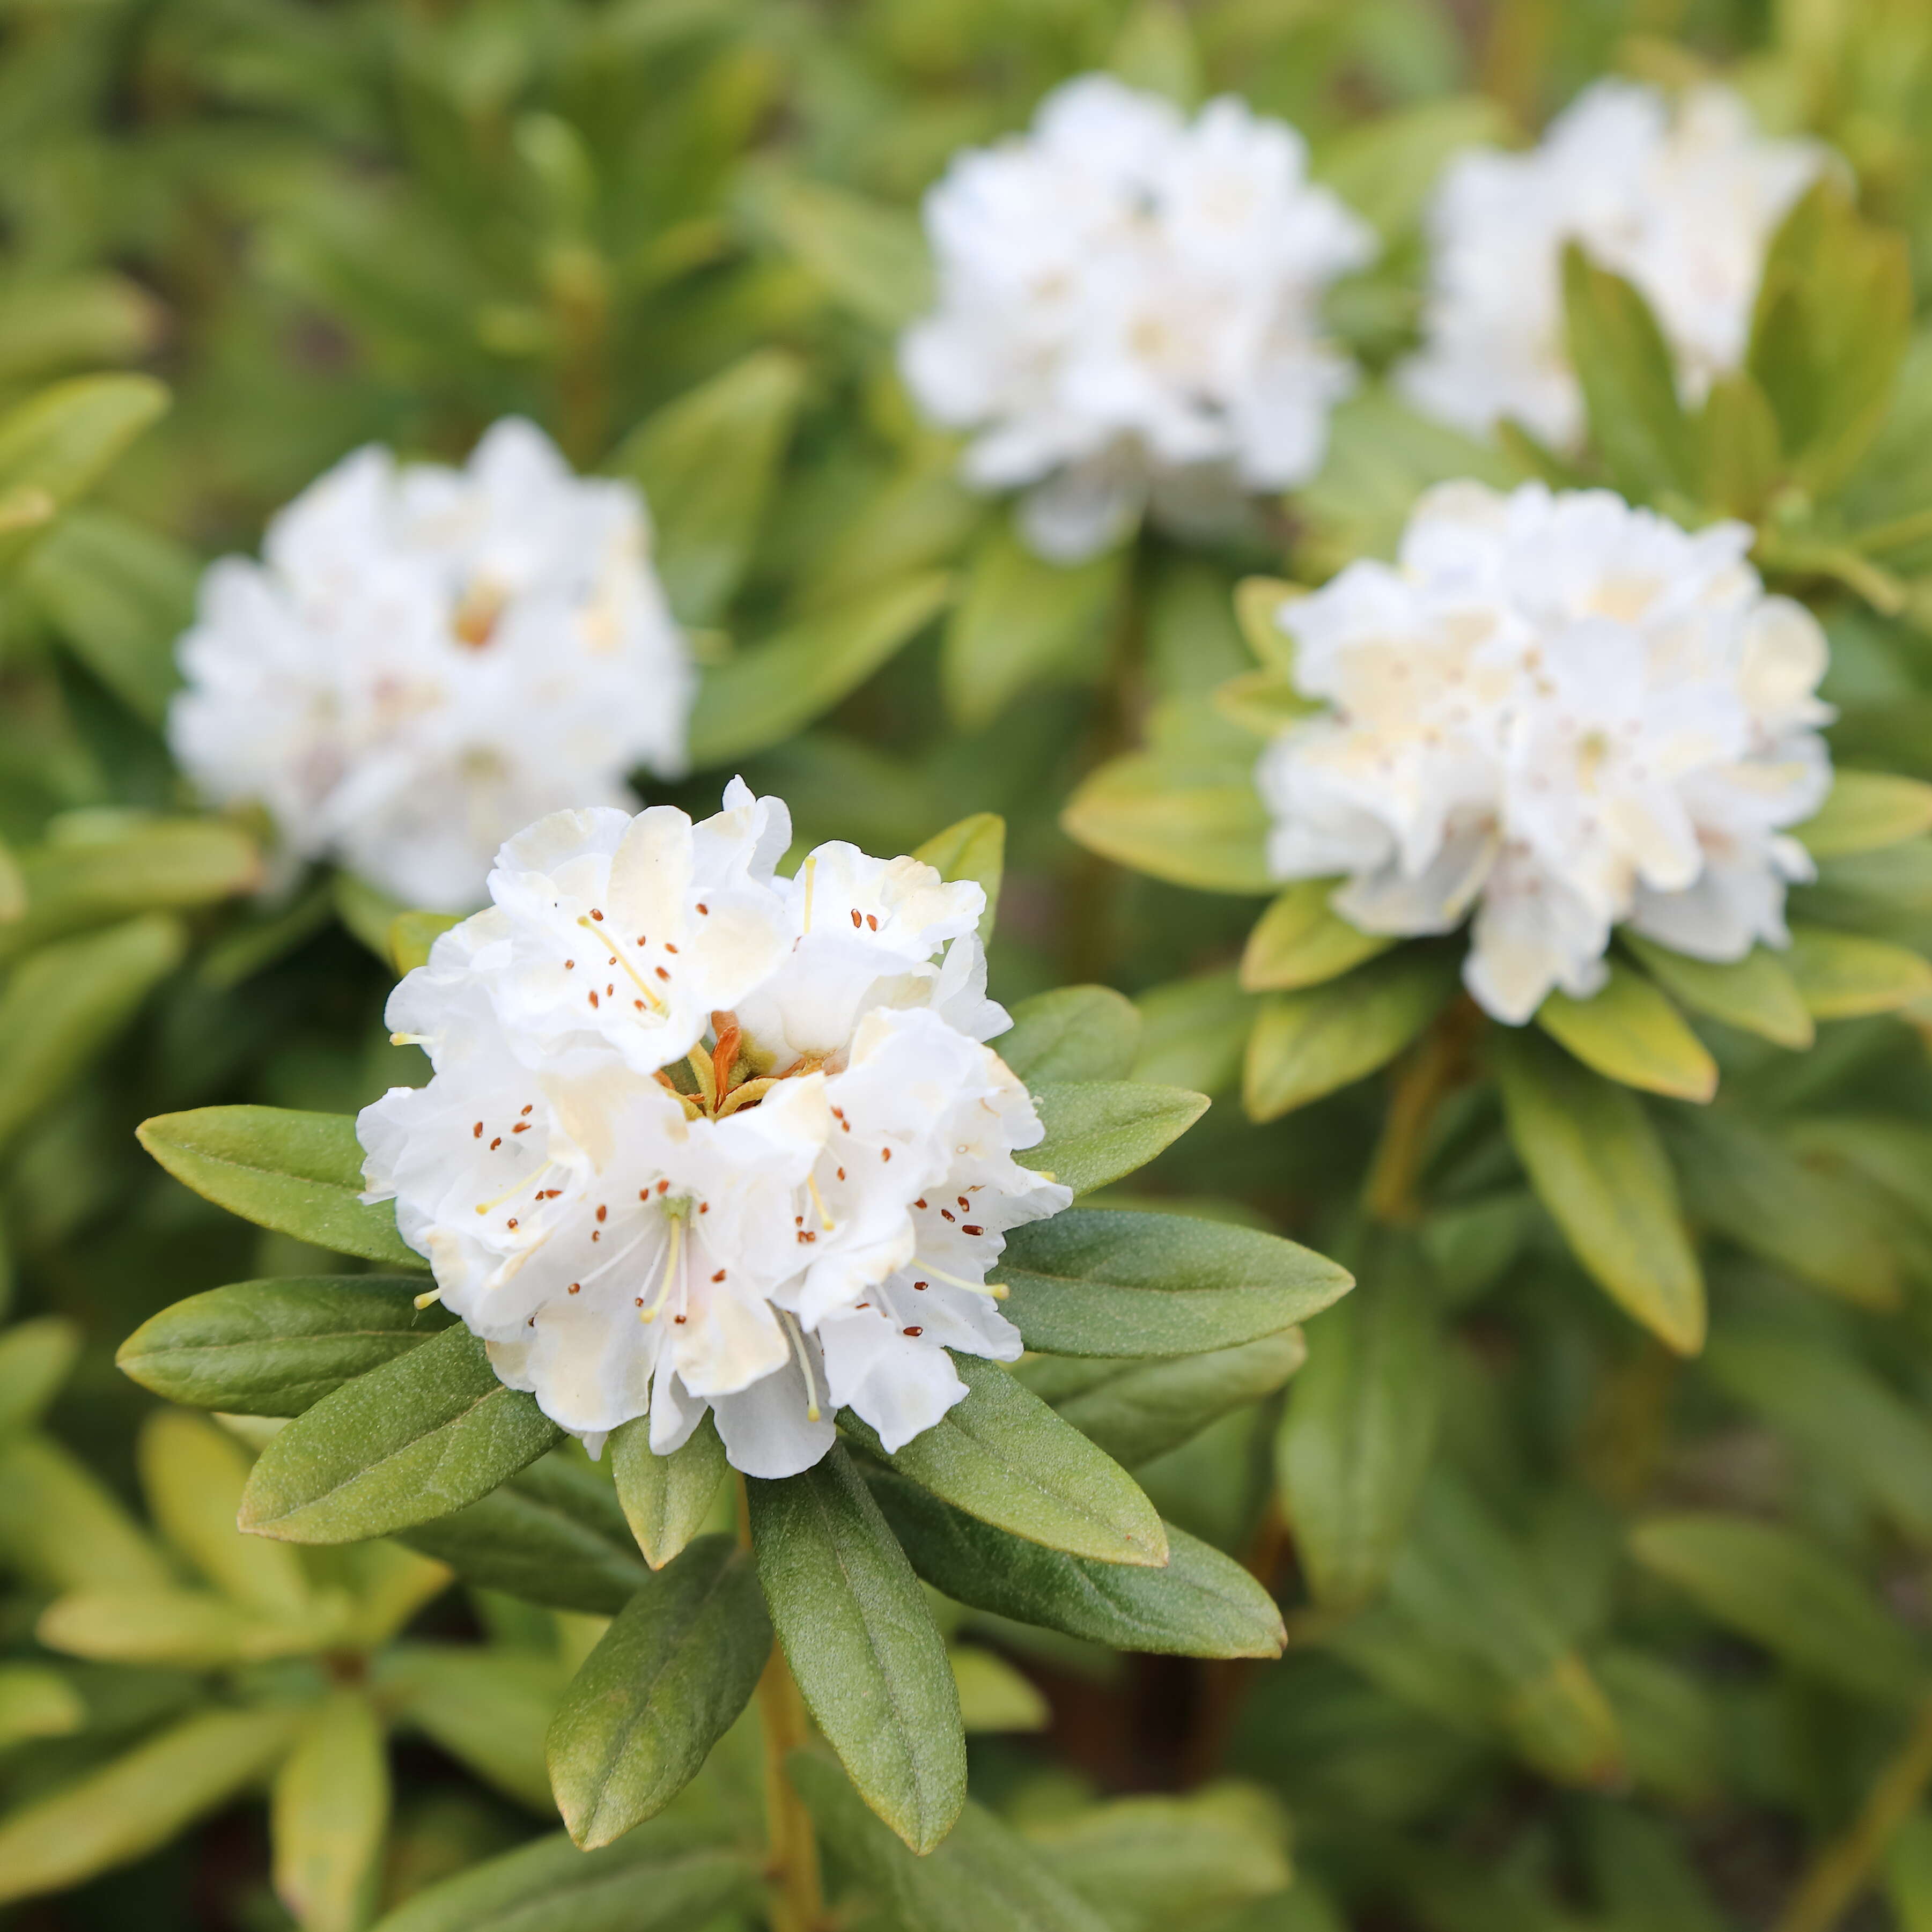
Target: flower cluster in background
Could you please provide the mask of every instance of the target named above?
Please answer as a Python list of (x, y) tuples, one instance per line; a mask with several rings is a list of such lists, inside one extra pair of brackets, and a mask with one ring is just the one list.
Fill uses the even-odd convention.
[(506, 844), (489, 880), (494, 905), (446, 934), (391, 999), (391, 1024), (426, 1048), (437, 1072), (424, 1089), (394, 1088), (359, 1118), (373, 1198), (396, 1198), (400, 1231), (433, 1264), (442, 1300), (488, 1342), (498, 1374), (591, 1442), (646, 1412), (656, 1454), (678, 1449), (710, 1408), (735, 1466), (768, 1478), (809, 1468), (831, 1446), (834, 1410), (850, 1406), (895, 1450), (966, 1394), (946, 1349), (1012, 1360), (1022, 1346), (986, 1279), (1009, 1228), (1066, 1206), (1068, 1192), (1012, 1160), (1042, 1135), (1028, 1091), (982, 1041), (1009, 1024), (985, 994), (985, 961), (975, 930), (986, 895), (909, 857), (883, 862), (838, 844), (809, 854), (791, 881), (772, 872), (790, 836), (784, 806), (733, 783), (722, 814), (696, 825), (676, 808), (562, 812)]
[(1553, 986), (1582, 999), (1601, 987), (1611, 930), (1620, 923), (1696, 958), (1734, 961), (1759, 942), (1784, 944), (1786, 884), (1811, 876), (1805, 850), (1784, 831), (1814, 814), (1832, 786), (1830, 758), (1816, 729), (1832, 715), (1814, 694), (1828, 656), (1822, 630), (1802, 604), (1766, 594), (1746, 558), (1753, 533), (1743, 524), (1718, 524), (1694, 534), (1604, 491), (1555, 494), (1532, 483), (1508, 496), (1462, 483), (1426, 495), (1408, 520), (1398, 568), (1365, 560), (1278, 616), (1294, 641), (1297, 687), (1328, 708), (1286, 730), (1262, 756), (1257, 776), (1274, 820), (1269, 862), (1282, 880), (1343, 875), (1334, 909), (1369, 933), (1445, 933), (1475, 910), (1465, 980), (1487, 1011), (1512, 1024), (1526, 1021)]
[(507, 418), (484, 436), (465, 470), (398, 464), (386, 449), (362, 449), (321, 478), (269, 524), (262, 563), (226, 558), (207, 572), (197, 621), (180, 650), (187, 684), (171, 713), (170, 742), (183, 766), (212, 802), (266, 806), (289, 860), (334, 859), (408, 904), (459, 910), (479, 904), (492, 854), (508, 835), (544, 813), (575, 806), (634, 806), (626, 778), (639, 766), (669, 776), (680, 772), (696, 676), (650, 560), (650, 520), (638, 491), (626, 481), (577, 478), (541, 430)]
[(964, 466), (969, 482), (988, 491), (1026, 487), (1022, 527), (1041, 555), (1072, 562), (1120, 539), (1149, 508), (1171, 526), (1212, 529), (1247, 492), (1276, 491), (1312, 476), (1325, 453), (1329, 411), (1354, 385), (1352, 363), (1326, 336), (1320, 310), (1328, 286), (1375, 255), (1373, 233), (1330, 192), (1307, 181), (1302, 137), (1231, 96), (1212, 101), (1190, 122), (1167, 100), (1094, 74), (1066, 84), (1041, 106), (1031, 134), (959, 155), (927, 199), (925, 218), (938, 271), (938, 308), (904, 337), (901, 366), (917, 400), (938, 422), (974, 432)]
[(1569, 359), (1559, 270), (1564, 245), (1576, 241), (1598, 265), (1628, 278), (1652, 304), (1675, 356), (1686, 398), (1700, 399), (1713, 380), (1742, 362), (1768, 241), (1784, 215), (1827, 161), (1816, 143), (1762, 138), (1744, 100), (1721, 86), (1697, 87), (1675, 106), (1654, 88), (1606, 80), (1588, 88), (1550, 124), (1540, 146), (1525, 154), (1472, 149), (1453, 160), (1436, 192), (1428, 222), (1431, 260), (1422, 350), (1399, 369), (1399, 383), (1418, 407), (1479, 436), (1508, 418), (1558, 448), (1573, 447), (1584, 426), (1581, 391)]

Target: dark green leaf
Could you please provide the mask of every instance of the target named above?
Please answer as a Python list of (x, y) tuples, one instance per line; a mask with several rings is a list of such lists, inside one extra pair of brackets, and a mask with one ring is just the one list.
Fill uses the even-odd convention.
[(1621, 935), (1622, 942), (1657, 982), (1682, 1005), (1796, 1051), (1809, 1047), (1815, 1039), (1815, 1027), (1790, 973), (1774, 952), (1760, 945), (1738, 962), (1714, 962), (1698, 960), (1646, 940), (1625, 928)]
[(1078, 1196), (1098, 1189), (1148, 1164), (1198, 1120), (1210, 1104), (1205, 1096), (1192, 1091), (1130, 1082), (1043, 1082), (1032, 1090), (1046, 1136), (1042, 1142), (1025, 1151), (1026, 1163), (1035, 1171), (1047, 1173)]
[(1564, 252), (1563, 281), (1570, 362), (1583, 388), (1593, 442), (1602, 454), (1616, 488), (1636, 502), (1652, 501), (1668, 490), (1694, 500), (1701, 476), (1690, 428), (1681, 406), (1670, 350), (1646, 301), (1629, 280), (1592, 264), (1574, 242)]
[(1012, 1009), (1013, 1028), (998, 1040), (998, 1050), (1012, 1070), (1030, 1084), (1071, 1082), (1114, 1082), (1127, 1078), (1142, 1030), (1141, 1014), (1124, 996), (1108, 987), (1083, 986), (1060, 988), (1021, 1002)]

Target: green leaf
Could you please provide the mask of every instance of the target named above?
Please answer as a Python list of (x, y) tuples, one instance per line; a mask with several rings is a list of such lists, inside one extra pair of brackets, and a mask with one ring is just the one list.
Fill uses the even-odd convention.
[(1114, 1082), (1126, 1078), (1142, 1032), (1141, 1016), (1131, 1001), (1112, 988), (1093, 985), (1060, 988), (1019, 1002), (1012, 1010), (1013, 1028), (999, 1040), (998, 1051), (1012, 1071), (1028, 1084), (1073, 1082)]
[(1202, 59), (1186, 14), (1174, 0), (1137, 0), (1125, 18), (1106, 63), (1108, 70), (1134, 88), (1161, 94), (1185, 109), (1197, 106), (1204, 91)]
[(133, 1862), (168, 1842), (184, 1826), (222, 1805), (262, 1777), (291, 1746), (301, 1723), (298, 1711), (272, 1707), (207, 1713), (189, 1718), (109, 1764), (21, 1807), (0, 1822), (0, 1900), (66, 1888), (106, 1870)]
[(1052, 1874), (1036, 1853), (990, 1813), (964, 1800), (956, 1828), (928, 1857), (916, 1857), (873, 1820), (833, 1766), (812, 1753), (800, 1751), (791, 1755), (786, 1767), (819, 1832), (830, 1846), (885, 1899), (897, 1924), (930, 1932), (1107, 1932), (1107, 1922)]
[[(166, 410), (170, 400), (167, 389), (152, 377), (131, 374), (78, 376), (40, 389), (0, 417), (0, 497), (26, 488), (45, 492), (58, 512), (90, 489), (132, 441)], [(0, 537), (0, 562), (18, 554), (32, 541), (31, 532), (20, 532)]]
[(782, 350), (760, 349), (659, 409), (627, 437), (609, 466), (642, 488), (656, 530), (656, 567), (674, 610), (682, 622), (698, 626), (714, 622), (729, 603), (748, 567), (802, 400), (807, 372), (798, 358)]
[(389, 958), (399, 978), (427, 963), (435, 940), (460, 922), (459, 915), (424, 911), (410, 911), (399, 914), (389, 925), (386, 944)]
[(920, 1577), (946, 1596), (976, 1609), (1125, 1651), (1220, 1658), (1277, 1656), (1286, 1640), (1279, 1610), (1267, 1591), (1236, 1562), (1172, 1525), (1166, 1526), (1170, 1560), (1162, 1568), (1096, 1563), (1017, 1538), (952, 1508), (914, 1483), (883, 1472), (872, 1478), (873, 1492)]
[(1031, 1090), (1046, 1135), (1041, 1143), (1024, 1151), (1032, 1170), (1048, 1174), (1078, 1196), (1101, 1187), (1148, 1164), (1197, 1121), (1210, 1104), (1205, 1096), (1186, 1090), (1130, 1082), (1045, 1082)]
[(930, 305), (932, 284), (928, 252), (917, 222), (910, 213), (816, 181), (807, 181), (768, 168), (753, 173), (748, 184), (752, 203), (760, 225), (820, 283), (830, 296), (861, 321), (895, 333), (919, 316)]
[(1148, 1796), (1124, 1798), (1028, 1829), (1028, 1840), (1055, 1874), (1102, 1914), (1114, 1932), (1166, 1932), (1176, 1926), (1216, 1922), (1244, 1904), (1285, 1892), (1293, 1876), (1286, 1853), (1288, 1824), (1277, 1801), (1255, 1786), (1225, 1784), (1181, 1797)]
[(1320, 711), (1321, 705), (1304, 697), (1289, 678), (1273, 670), (1264, 668), (1242, 673), (1214, 687), (1210, 700), (1217, 714), (1230, 724), (1265, 743), (1303, 719)]
[(1796, 1051), (1810, 1047), (1815, 1037), (1815, 1027), (1789, 971), (1774, 952), (1760, 945), (1736, 962), (1713, 962), (1696, 959), (1650, 941), (1624, 928), (1619, 938), (1645, 969), (1679, 1004)]
[(968, 1393), (938, 1421), (892, 1452), (886, 1451), (872, 1430), (847, 1412), (840, 1424), (875, 1456), (965, 1512), (1029, 1540), (1102, 1562), (1159, 1566), (1167, 1560), (1167, 1545), (1159, 1516), (1137, 1484), (1114, 1460), (997, 1364), (956, 1353), (952, 1358)]
[(1756, 521), (1776, 480), (1780, 452), (1778, 426), (1768, 399), (1758, 384), (1743, 371), (1732, 371), (1714, 380), (1696, 422), (1695, 431), (1702, 500), (1724, 514)]
[(390, 1646), (372, 1660), (373, 1691), (398, 1722), (418, 1729), (490, 1787), (548, 1820), (555, 1814), (544, 1748), (546, 1733), (564, 1686), (565, 1666), (554, 1656), (524, 1651), (421, 1644)]
[(448, 1326), (452, 1318), (439, 1307), (415, 1308), (422, 1278), (331, 1276), (247, 1282), (206, 1291), (174, 1304), (147, 1321), (122, 1344), (115, 1359), (124, 1373), (154, 1394), (189, 1406), (243, 1415), (297, 1416), (343, 1384), (412, 1349)]
[(90, 1717), (86, 1700), (59, 1672), (41, 1664), (0, 1664), (0, 1750), (37, 1739), (71, 1735), (86, 1727)]
[(782, 1480), (748, 1480), (749, 1518), (760, 1580), (784, 1655), (808, 1706), (868, 1805), (916, 1852), (930, 1852), (952, 1829), (965, 1799), (966, 1766), (957, 1694), (944, 1649), (910, 1567), (850, 1459), (836, 1444), (814, 1468)]
[(1815, 858), (1830, 860), (1893, 846), (1932, 830), (1932, 784), (1902, 776), (1840, 770), (1834, 773), (1832, 790), (1818, 814), (1793, 831)]
[(1250, 741), (1240, 736), (1238, 751), (1226, 742), (1188, 743), (1127, 755), (1104, 765), (1084, 781), (1061, 812), (1062, 827), (1075, 842), (1115, 862), (1175, 884), (1217, 892), (1262, 894), (1273, 886), (1266, 857), (1268, 818), (1253, 781), (1254, 750)]
[(87, 937), (58, 942), (30, 955), (14, 970), (0, 1000), (0, 1146), (12, 1142), (35, 1115), (67, 1090), (89, 1064), (107, 1049), (157, 985), (179, 964), (185, 950), (184, 934), (174, 920), (152, 915)]
[(1718, 1083), (1717, 1064), (1664, 993), (1631, 968), (1614, 959), (1606, 962), (1609, 976), (1602, 989), (1586, 1000), (1578, 1000), (1552, 990), (1535, 1012), (1536, 1024), (1588, 1067), (1621, 1084), (1685, 1100), (1704, 1103), (1714, 1096)]
[(389, 1777), (382, 1726), (364, 1692), (346, 1687), (333, 1690), (311, 1714), (299, 1740), (275, 1778), (270, 1807), (276, 1894), (306, 1932), (358, 1932), (366, 1924), (380, 1880), (390, 1808)]
[(1385, 242), (1398, 240), (1420, 221), (1446, 163), (1468, 148), (1507, 145), (1513, 134), (1508, 112), (1494, 98), (1468, 93), (1402, 104), (1347, 128), (1324, 145), (1313, 172), (1378, 230)]
[(49, 275), (41, 272), (13, 281), (0, 304), (0, 373), (10, 383), (26, 378), (38, 379), (52, 369), (139, 359), (154, 348), (164, 329), (164, 311), (144, 287), (122, 275), (102, 271)]
[(224, 1209), (259, 1225), (332, 1250), (418, 1270), (427, 1264), (397, 1234), (392, 1204), (363, 1204), (362, 1154), (352, 1117), (246, 1106), (209, 1108), (150, 1118), (136, 1130), (142, 1147), (176, 1178)]
[(1630, 281), (1592, 264), (1580, 247), (1573, 242), (1564, 250), (1563, 282), (1570, 359), (1583, 388), (1593, 442), (1602, 455), (1616, 488), (1634, 501), (1652, 501), (1666, 490), (1695, 499), (1700, 469), (1690, 425), (1681, 406), (1670, 350), (1647, 302)]
[(1120, 549), (1077, 565), (1058, 566), (1041, 560), (1021, 538), (1007, 518), (989, 527), (976, 551), (941, 644), (940, 686), (949, 712), (963, 730), (976, 733), (988, 726), (1019, 693), (1084, 664), (1102, 635), (1124, 591), (1130, 552)]
[(994, 1653), (970, 1646), (953, 1643), (948, 1646), (948, 1657), (960, 1699), (963, 1726), (967, 1732), (1042, 1731), (1050, 1726), (1052, 1712), (1046, 1698), (1022, 1672)]
[(1695, 1354), (1702, 1345), (1706, 1322), (1703, 1278), (1683, 1222), (1672, 1170), (1641, 1104), (1630, 1091), (1596, 1076), (1560, 1051), (1523, 1031), (1498, 1034), (1493, 1046), (1510, 1137), (1536, 1192), (1580, 1263), (1630, 1314), (1680, 1354)]
[(397, 922), (412, 910), (369, 881), (346, 870), (334, 872), (331, 882), (335, 912), (344, 926), (371, 955), (392, 968), (394, 963), (390, 938)]
[(1814, 1459), (1867, 1498), (1907, 1535), (1919, 1544), (1932, 1543), (1932, 1426), (1885, 1382), (1851, 1360), (1810, 1340), (1750, 1328), (1715, 1334), (1706, 1354), (1706, 1366), (1717, 1385), (1766, 1418)]
[(1792, 1273), (1856, 1305), (1883, 1311), (1898, 1306), (1900, 1298), (1898, 1258), (1860, 1193), (1833, 1177), (1808, 1166), (1782, 1142), (1728, 1111), (1672, 1120), (1670, 1148), (1697, 1219), (1781, 1270)]
[(188, 548), (113, 513), (92, 508), (77, 511), (62, 519), (36, 547), (22, 574), (26, 592), (92, 674), (145, 721), (158, 726), (181, 680), (174, 646), (192, 620), (200, 562)]
[(1242, 955), (1239, 983), (1247, 992), (1289, 992), (1312, 987), (1338, 977), (1388, 950), (1396, 943), (1391, 937), (1364, 933), (1329, 910), (1328, 901), (1334, 881), (1310, 880), (1290, 885), (1274, 900), (1252, 929)]
[(402, 1531), (399, 1540), (452, 1568), (466, 1582), (554, 1608), (601, 1616), (615, 1615), (649, 1580), (612, 1487), (598, 1473), (562, 1453), (545, 1456), (467, 1508)]
[(1898, 1932), (1932, 1932), (1932, 1819), (1922, 1809), (1902, 1820), (1882, 1859), (1883, 1894), (1894, 1916)]
[(297, 1543), (340, 1543), (380, 1535), (444, 1516), (476, 1501), (554, 1445), (562, 1434), (527, 1393), (508, 1388), (497, 1379), (482, 1340), (455, 1326), (405, 1354), (347, 1383), (297, 1418), (272, 1439), (254, 1468), (242, 1502), (242, 1528)]
[(137, 1460), (145, 1494), (158, 1528), (219, 1591), (238, 1604), (268, 1615), (301, 1617), (311, 1606), (308, 1578), (297, 1552), (284, 1545), (238, 1534), (235, 1520), (251, 1463), (234, 1438), (198, 1416), (164, 1410), (151, 1415), (143, 1424), (137, 1444)]
[(910, 855), (934, 867), (947, 882), (969, 880), (980, 885), (986, 895), (986, 907), (976, 928), (982, 944), (991, 940), (1003, 879), (1006, 832), (1005, 820), (996, 813), (979, 813), (963, 819), (923, 842)]
[(1630, 1532), (1630, 1550), (1644, 1566), (1687, 1592), (1713, 1620), (1744, 1634), (1796, 1668), (1858, 1696), (1890, 1706), (1915, 1698), (1924, 1690), (1925, 1662), (1906, 1630), (1875, 1602), (1858, 1577), (1838, 1560), (1789, 1529), (1741, 1517), (1688, 1513), (1649, 1519)]
[(1216, 1095), (1234, 1087), (1239, 1078), (1244, 1050), (1259, 1004), (1242, 992), (1234, 972), (1208, 974), (1159, 986), (1140, 995), (1136, 1003), (1142, 1022), (1142, 1044), (1130, 1073), (1136, 1079), (1178, 1085)]
[(613, 1432), (610, 1442), (610, 1466), (616, 1494), (628, 1526), (650, 1567), (657, 1571), (671, 1562), (703, 1528), (726, 1470), (726, 1454), (709, 1409), (684, 1444), (668, 1455), (657, 1455), (649, 1447), (649, 1417), (640, 1417)]
[(1422, 1033), (1450, 997), (1456, 982), (1453, 964), (1434, 951), (1406, 947), (1341, 980), (1263, 1001), (1247, 1045), (1244, 1074), (1244, 1102), (1251, 1119), (1270, 1121), (1366, 1076), (1385, 1065)]
[(1807, 1010), (1815, 1020), (1838, 1020), (1892, 1012), (1932, 993), (1932, 964), (1918, 953), (1886, 941), (1816, 928), (1794, 927), (1786, 962)]
[(1338, 1299), (1351, 1286), (1351, 1276), (1334, 1263), (1292, 1242), (1245, 1227), (1157, 1213), (1077, 1208), (1010, 1231), (1000, 1273), (1011, 1291), (1004, 1310), (1032, 1348), (1060, 1354), (1114, 1357), (1188, 1355), (1255, 1340), (1300, 1322)]
[(1295, 640), (1281, 622), (1284, 607), (1309, 595), (1306, 586), (1279, 578), (1253, 575), (1239, 580), (1234, 590), (1234, 606), (1238, 628), (1261, 667), (1292, 681), (1295, 664)]
[(754, 1861), (735, 1848), (694, 1843), (691, 1822), (681, 1817), (636, 1831), (610, 1847), (585, 1855), (562, 1832), (476, 1864), (414, 1896), (380, 1921), (374, 1932), (691, 1932), (733, 1906), (751, 1906), (758, 1894)]
[(743, 758), (790, 736), (840, 701), (894, 654), (941, 610), (952, 594), (952, 578), (945, 572), (926, 572), (870, 589), (849, 601), (802, 620), (774, 638), (739, 651), (705, 672), (690, 727), (689, 754), (693, 764), (704, 767)]
[(1288, 1328), (1244, 1343), (1180, 1357), (1120, 1359), (1033, 1357), (1015, 1366), (1012, 1372), (1108, 1454), (1131, 1468), (1192, 1439), (1220, 1417), (1275, 1393), (1301, 1367), (1307, 1349), (1300, 1328)]
[(43, 1645), (69, 1654), (112, 1664), (167, 1665), (200, 1670), (261, 1662), (318, 1652), (346, 1635), (342, 1604), (272, 1617), (205, 1590), (162, 1588), (147, 1591), (84, 1590), (56, 1598), (40, 1615), (35, 1632)]
[(1367, 1237), (1355, 1289), (1316, 1328), (1309, 1360), (1292, 1390), (1276, 1444), (1276, 1459), (1284, 1508), (1312, 1594), (1325, 1606), (1349, 1610), (1370, 1602), (1381, 1591), (1401, 1546), (1433, 1449), (1441, 1395), (1442, 1341), (1428, 1262), (1412, 1234), (1378, 1226)]
[(82, 1337), (74, 1324), (62, 1318), (44, 1316), (16, 1324), (0, 1336), (0, 1440), (37, 1422), (67, 1381), (80, 1352)]
[(168, 1588), (176, 1580), (175, 1568), (100, 1479), (59, 1444), (30, 1432), (0, 1444), (0, 1551), (8, 1566), (33, 1584), (54, 1591), (95, 1589), (139, 1591)]
[(698, 1539), (678, 1562), (651, 1580), (616, 1617), (572, 1681), (549, 1729), (546, 1751), (557, 1804), (575, 1843), (587, 1850), (607, 1844), (662, 1810), (702, 1767), (712, 1748), (748, 1703), (771, 1649), (772, 1630), (751, 1557), (724, 1535)]

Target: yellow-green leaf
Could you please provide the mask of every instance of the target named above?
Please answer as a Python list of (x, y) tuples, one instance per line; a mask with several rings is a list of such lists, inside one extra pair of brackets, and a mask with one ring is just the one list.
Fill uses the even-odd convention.
[(298, 1744), (281, 1767), (273, 1786), (271, 1815), (274, 1881), (276, 1894), (305, 1932), (360, 1932), (374, 1902), (390, 1809), (389, 1776), (382, 1726), (366, 1693), (345, 1686), (332, 1691), (310, 1716)]
[(1816, 858), (1826, 859), (1848, 856), (1897, 844), (1932, 829), (1932, 784), (1893, 775), (1840, 770), (1835, 774), (1832, 791), (1816, 815), (1795, 829), (1795, 835)]
[(1786, 962), (1807, 1010), (1816, 1020), (1844, 1019), (1894, 1012), (1932, 992), (1932, 964), (1918, 953), (1886, 941), (1817, 928), (1794, 927)]
[(1736, 962), (1717, 962), (1695, 959), (1624, 929), (1622, 940), (1649, 974), (1682, 1005), (1796, 1051), (1810, 1047), (1815, 1037), (1815, 1026), (1789, 970), (1775, 953), (1761, 946)]
[(1536, 1013), (1536, 1023), (1584, 1064), (1621, 1084), (1692, 1102), (1708, 1102), (1718, 1084), (1717, 1064), (1665, 995), (1635, 970), (1612, 959), (1605, 986), (1588, 1000), (1576, 1000), (1558, 991), (1551, 992)]
[(1251, 932), (1240, 964), (1240, 985), (1249, 992), (1287, 992), (1310, 987), (1337, 977), (1394, 946), (1393, 938), (1364, 933), (1330, 910), (1328, 901), (1334, 881), (1310, 879), (1290, 885), (1273, 901)]

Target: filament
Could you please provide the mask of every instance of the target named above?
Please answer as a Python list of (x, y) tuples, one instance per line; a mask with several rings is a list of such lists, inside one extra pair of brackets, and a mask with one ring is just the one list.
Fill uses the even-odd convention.
[(776, 1312), (787, 1330), (806, 1382), (808, 1396), (807, 1420), (815, 1424), (821, 1419), (816, 1383), (804, 1336), (795, 1318), (789, 1310), (775, 1306)]

